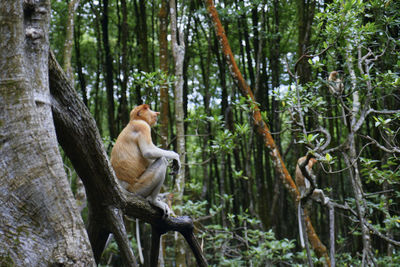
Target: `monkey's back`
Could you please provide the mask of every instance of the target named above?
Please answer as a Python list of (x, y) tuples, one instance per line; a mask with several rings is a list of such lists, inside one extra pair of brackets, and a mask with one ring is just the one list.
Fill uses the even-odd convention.
[(142, 154), (138, 145), (138, 140), (140, 133), (137, 128), (141, 128), (134, 125), (136, 123), (131, 121), (124, 129), (120, 134), (117, 139), (111, 153), (111, 163), (117, 177), (117, 178), (130, 184), (131, 185), (137, 183), (138, 179), (148, 167), (150, 163)]

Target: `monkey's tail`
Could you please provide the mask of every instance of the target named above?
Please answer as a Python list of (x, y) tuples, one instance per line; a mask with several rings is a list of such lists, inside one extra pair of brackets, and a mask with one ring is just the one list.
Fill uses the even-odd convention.
[(299, 229), (300, 243), (302, 248), (306, 247), (305, 246), (303, 231), (302, 217), (301, 206), (301, 201), (299, 201), (298, 206), (298, 223)]
[(139, 258), (142, 265), (144, 262), (143, 254), (141, 244), (140, 237), (139, 220), (140, 219), (136, 219), (136, 239), (138, 248)]

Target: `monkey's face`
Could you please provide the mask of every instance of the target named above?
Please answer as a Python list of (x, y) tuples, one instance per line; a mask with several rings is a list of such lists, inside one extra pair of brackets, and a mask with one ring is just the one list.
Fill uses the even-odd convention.
[(338, 72), (336, 71), (332, 71), (329, 76), (328, 80), (331, 81), (336, 81), (336, 80), (338, 77)]
[(153, 111), (149, 109), (148, 108), (148, 113), (147, 115), (148, 117), (146, 121), (148, 122), (150, 126), (152, 126), (156, 124), (157, 122), (158, 117), (160, 113), (158, 112)]
[(156, 124), (158, 115), (161, 113), (153, 111), (152, 111), (148, 105), (147, 104), (143, 104), (143, 105), (138, 106), (132, 110), (130, 116), (131, 116), (131, 120), (138, 120), (138, 119), (146, 121), (150, 126), (152, 126)]

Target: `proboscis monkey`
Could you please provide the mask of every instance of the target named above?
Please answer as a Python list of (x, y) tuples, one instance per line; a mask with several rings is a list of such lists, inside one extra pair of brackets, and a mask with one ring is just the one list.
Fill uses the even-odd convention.
[[(338, 71), (332, 71), (329, 76), (328, 79), (328, 83), (329, 83), (328, 87), (331, 94), (337, 97), (340, 97), (342, 94), (344, 89), (344, 85), (342, 79), (340, 79)], [(342, 105), (341, 110), (342, 108), (342, 113), (343, 121), (345, 125), (350, 125), (347, 121), (346, 113), (345, 112), (343, 100), (340, 98)]]
[(332, 94), (336, 96), (340, 96), (342, 93), (344, 88), (343, 81), (340, 79), (338, 71), (332, 71), (330, 74), (328, 79), (329, 83), (329, 90)]
[(180, 161), (179, 156), (176, 152), (160, 149), (153, 144), (151, 136), (151, 128), (157, 121), (158, 112), (152, 111), (147, 104), (143, 104), (134, 108), (130, 114), (130, 120), (128, 124), (121, 132), (116, 141), (111, 153), (111, 163), (118, 179), (121, 185), (127, 190), (147, 198), (152, 204), (162, 209), (166, 215), (172, 214), (168, 205), (157, 198), (164, 181), (168, 164), (167, 159), (173, 159), (171, 175), (179, 172), (180, 168)]
[[(300, 193), (300, 196), (303, 198), (308, 188), (309, 189), (311, 185), (309, 181), (305, 177), (302, 173), (301, 169), (300, 168), (300, 164), (304, 162), (305, 159), (306, 161), (307, 156), (302, 156), (304, 157), (299, 158), (296, 166), (296, 173), (295, 178), (296, 184)], [(310, 177), (312, 173), (312, 169), (313, 165), (318, 161), (314, 158), (310, 158), (308, 164), (306, 165), (306, 169), (310, 175)]]
[[(296, 167), (296, 171), (295, 176), (296, 184), (300, 193), (300, 199), (302, 199), (306, 196), (311, 188), (311, 184), (309, 180), (303, 174), (299, 166), (307, 159), (307, 155), (303, 157), (299, 158)], [(303, 234), (304, 232), (302, 220), (302, 211), (301, 200), (300, 200), (298, 204), (298, 218), (299, 228), (300, 242), (303, 249), (305, 245), (304, 238)], [(329, 198), (325, 196), (322, 190), (318, 189), (314, 189), (310, 197), (315, 200), (320, 202), (325, 205), (329, 202)], [(310, 158), (307, 165), (305, 167), (309, 177), (313, 176), (312, 166), (318, 161), (314, 158)]]

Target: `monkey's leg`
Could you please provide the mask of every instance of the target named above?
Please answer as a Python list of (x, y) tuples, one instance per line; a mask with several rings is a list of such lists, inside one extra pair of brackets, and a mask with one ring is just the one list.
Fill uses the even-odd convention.
[(160, 157), (151, 164), (147, 169), (139, 178), (135, 186), (134, 191), (140, 195), (148, 199), (154, 205), (164, 210), (164, 211), (168, 216), (171, 212), (171, 211), (166, 203), (164, 203), (158, 200), (157, 197), (159, 193), (165, 179), (166, 169), (167, 171), (168, 162), (165, 157)]
[(315, 189), (312, 195), (312, 198), (315, 200), (320, 202), (324, 205), (326, 205), (329, 201), (330, 199), (324, 195), (323, 191), (319, 189)]

